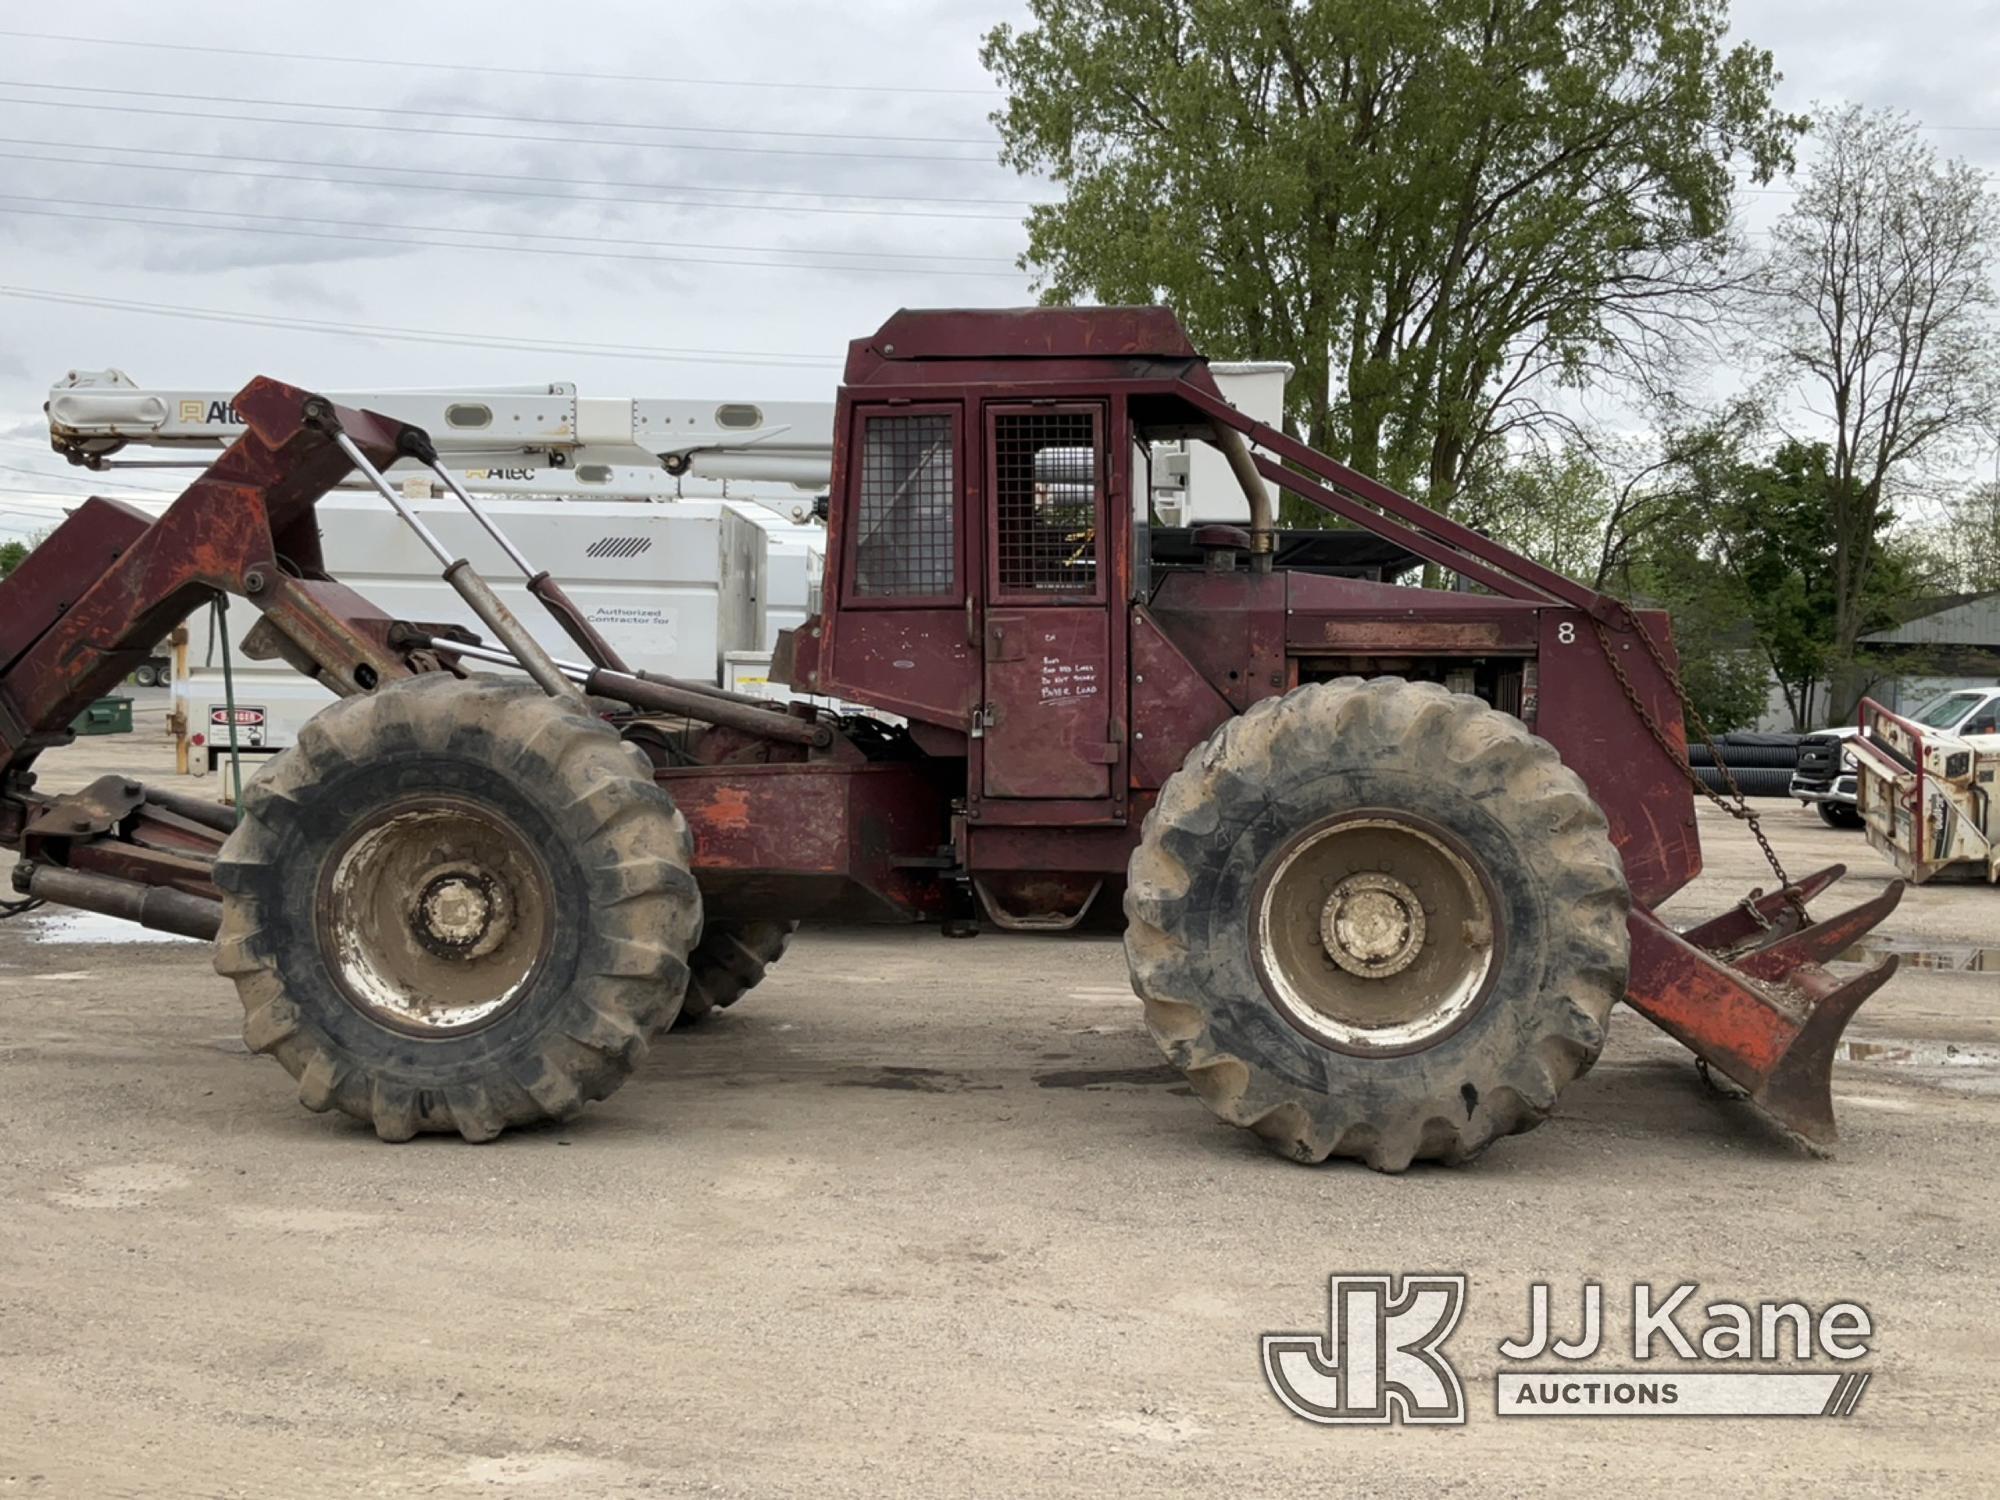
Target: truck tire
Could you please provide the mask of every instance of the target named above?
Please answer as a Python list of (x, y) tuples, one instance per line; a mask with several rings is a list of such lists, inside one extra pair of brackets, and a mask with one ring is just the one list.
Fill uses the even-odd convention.
[(602, 721), (517, 680), (435, 673), (338, 702), (317, 715), (245, 793), (241, 818), (214, 867), (225, 906), (214, 966), (235, 982), (246, 1013), (245, 1043), (276, 1058), (298, 1082), (302, 1103), (370, 1122), (385, 1141), (444, 1131), (482, 1142), (511, 1127), (564, 1118), (619, 1087), (679, 1005), (701, 913), (685, 822), (637, 755)]
[(1822, 801), (1815, 804), (1819, 817), (1829, 827), (1837, 830), (1852, 831), (1864, 827), (1864, 821), (1857, 806), (1842, 802)]
[(1437, 685), (1344, 677), (1259, 702), (1195, 749), (1163, 788), (1130, 862), (1126, 951), (1153, 1037), (1213, 1111), (1300, 1162), (1355, 1156), (1378, 1170), (1399, 1171), (1418, 1159), (1466, 1161), (1499, 1137), (1534, 1127), (1601, 1052), (1610, 1008), (1625, 992), (1629, 890), (1603, 814), (1555, 750), (1510, 716)]
[(672, 1025), (679, 1028), (701, 1023), (717, 1010), (729, 1007), (763, 980), (768, 967), (784, 955), (798, 922), (754, 921), (708, 924), (688, 960), (689, 974), (684, 1002)]

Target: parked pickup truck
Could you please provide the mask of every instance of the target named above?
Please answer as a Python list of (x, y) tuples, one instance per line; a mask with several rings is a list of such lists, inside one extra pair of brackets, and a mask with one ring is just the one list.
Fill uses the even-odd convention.
[(1789, 795), (1814, 809), (1828, 826), (1841, 829), (1860, 829), (1863, 825), (1858, 807), (1857, 766), (1847, 744), (1860, 731), (1854, 726), (1824, 729), (1799, 740), (1797, 765), (1789, 786)]
[(1857, 807), (1871, 844), (1887, 855), (1910, 882), (1921, 883), (1946, 873), (2000, 883), (2000, 686), (1956, 690), (1938, 696), (1908, 716), (1898, 715), (1867, 698), (1861, 703), (1859, 728), (1844, 744), (1857, 769)]

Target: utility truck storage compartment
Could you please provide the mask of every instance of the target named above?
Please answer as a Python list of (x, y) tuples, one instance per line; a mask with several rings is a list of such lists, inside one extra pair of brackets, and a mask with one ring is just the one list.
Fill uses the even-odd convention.
[[(482, 503), (525, 556), (550, 572), (619, 653), (652, 671), (719, 684), (724, 654), (763, 646), (765, 532), (727, 502), (677, 501), (672, 503), (487, 499)], [(334, 494), (319, 503), (325, 568), (399, 619), (463, 625), (482, 634), (478, 621), (442, 577), (438, 565), (384, 501), (372, 495)], [(334, 696), (279, 661), (251, 661), (243, 655), (243, 638), (261, 616), (239, 599), (226, 615), (234, 673), (239, 750), (268, 754), (292, 743), (299, 728)], [(525, 590), (523, 578), (456, 499), (414, 499), (411, 506), (454, 555), (466, 556), (549, 651), (567, 661), (581, 653)], [(189, 672), (173, 689), (186, 718), (192, 772), (210, 769), (228, 750), (220, 616), (208, 609), (190, 620)]]

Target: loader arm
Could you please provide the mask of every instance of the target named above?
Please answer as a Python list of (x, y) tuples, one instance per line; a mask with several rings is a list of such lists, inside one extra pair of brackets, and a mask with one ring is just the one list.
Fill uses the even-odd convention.
[[(499, 666), (523, 670), (551, 695), (582, 704), (594, 697), (734, 728), (758, 741), (823, 751), (837, 743), (833, 728), (779, 704), (724, 693), (712, 686), (630, 670), (546, 571), (536, 569), (446, 469), (424, 430), (379, 413), (347, 409), (317, 395), (260, 377), (226, 404), (241, 424), (229, 446), (156, 521), (117, 501), (89, 498), (0, 585), (0, 846), (20, 851), (14, 885), (29, 895), (201, 938), (215, 935), (222, 910), (211, 869), (235, 818), (227, 808), (112, 775), (77, 793), (51, 798), (33, 790), (36, 755), (71, 738), (67, 725), (87, 704), (106, 693), (195, 609), (221, 595), (239, 595), (263, 615), (255, 634), (271, 652), (344, 699), (419, 673)], [(315, 506), (326, 492), (355, 474), (375, 488), (437, 556), (444, 576), (495, 640), (454, 627), (395, 620), (323, 571)], [(383, 469), (413, 459), (445, 484), (526, 576), (526, 588), (588, 660), (578, 663), (553, 659), (464, 558), (452, 558), (384, 478)]]
[(148, 656), (153, 643), (218, 594), (237, 594), (261, 611), (284, 658), (340, 695), (365, 691), (434, 663), (390, 645), (390, 618), (321, 571), (314, 505), (352, 466), (335, 439), (342, 433), (373, 459), (391, 460), (404, 440), (403, 424), (345, 409), (276, 381), (258, 378), (234, 399), (245, 425), (239, 437), (156, 521), (117, 501), (89, 498), (0, 585), (0, 845), (22, 853), (14, 881), (24, 892), (191, 935), (211, 935), (220, 910), (209, 870), (233, 817), (227, 809), (114, 775), (78, 793), (52, 798), (34, 791), (33, 761), (42, 750), (69, 741), (68, 722)]
[(259, 378), (235, 399), (246, 425), (240, 437), (155, 521), (116, 501), (91, 498), (27, 558), (0, 590), (0, 766), (18, 775), (84, 706), (111, 689), (172, 629), (219, 592), (240, 595), (260, 610), (288, 645), (287, 656), (339, 695), (363, 691), (412, 669), (388, 644), (389, 620), (365, 600), (322, 574), (313, 507), (352, 467), (333, 439), (338, 431), (387, 463), (397, 454), (402, 425), (335, 406), (278, 382)]

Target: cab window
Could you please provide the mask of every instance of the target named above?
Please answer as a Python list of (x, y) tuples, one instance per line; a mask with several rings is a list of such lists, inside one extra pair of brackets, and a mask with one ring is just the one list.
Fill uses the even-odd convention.
[(958, 573), (956, 508), (958, 488), (955, 458), (956, 420), (949, 411), (931, 410), (910, 414), (872, 415), (863, 419), (852, 590), (860, 601), (906, 602), (956, 598)]

